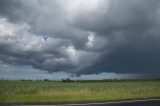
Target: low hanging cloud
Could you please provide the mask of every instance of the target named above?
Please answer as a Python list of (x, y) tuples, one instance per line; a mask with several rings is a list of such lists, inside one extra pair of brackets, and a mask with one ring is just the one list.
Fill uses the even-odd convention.
[(108, 72), (123, 73), (144, 73), (155, 74), (159, 73), (160, 67), (160, 29), (160, 1), (154, 0), (136, 0), (132, 1), (126, 0), (53, 0), (16, 0), (12, 1), (8, 0), (0, 0), (0, 58), (1, 64), (7, 64), (20, 66), (23, 65), (29, 65), (34, 68), (50, 72), (55, 72), (62, 71), (75, 74), (88, 74)]
[[(74, 46), (72, 45), (70, 40), (63, 39), (51, 37), (45, 39), (43, 35), (39, 36), (40, 35), (34, 35), (33, 33), (29, 32), (29, 28), (30, 29), (28, 25), (24, 24), (17, 25), (9, 23), (6, 19), (1, 19), (0, 22), (2, 23), (0, 26), (0, 39), (1, 37), (0, 43), (1, 47), (1, 51), (0, 55), (1, 61), (7, 64), (20, 65), (30, 65), (34, 67), (34, 68), (38, 68), (44, 70), (51, 71), (49, 72), (64, 71), (73, 71), (78, 70), (87, 66), (90, 65), (90, 61), (95, 61), (95, 59), (99, 56), (95, 53), (94, 53), (87, 51), (80, 50), (76, 50)], [(92, 58), (90, 59), (88, 61), (88, 58)]]

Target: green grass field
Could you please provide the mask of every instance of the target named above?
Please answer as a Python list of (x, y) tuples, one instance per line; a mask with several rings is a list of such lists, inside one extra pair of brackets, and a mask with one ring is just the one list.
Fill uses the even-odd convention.
[(60, 82), (54, 82), (34, 81), (9, 81), (1, 80), (0, 83), (0, 103), (45, 103), (54, 103), (75, 102), (83, 102), (104, 101), (116, 100), (131, 99), (135, 99), (147, 97), (160, 97), (160, 80), (154, 81), (134, 81), (114, 82), (72, 82), (68, 83)]

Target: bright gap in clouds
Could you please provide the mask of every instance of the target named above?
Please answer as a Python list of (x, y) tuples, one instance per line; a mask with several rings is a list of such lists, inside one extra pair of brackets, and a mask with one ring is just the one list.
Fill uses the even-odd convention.
[(78, 60), (78, 53), (74, 47), (75, 46), (69, 46), (69, 48), (68, 46), (66, 50), (68, 54), (71, 61), (72, 62), (75, 64), (77, 64)]
[(88, 40), (87, 45), (89, 47), (93, 47), (95, 38), (95, 34), (93, 32), (89, 32)]
[(99, 4), (99, 0), (70, 0), (70, 8), (75, 10), (76, 12), (77, 10), (82, 12), (86, 10), (87, 11), (93, 11), (97, 9)]
[(100, 13), (106, 13), (104, 12), (108, 11), (110, 3), (110, 0), (69, 0), (68, 5), (69, 16), (70, 14), (72, 18), (73, 17), (79, 14), (88, 15), (88, 16), (92, 14), (92, 15), (94, 14), (95, 16)]

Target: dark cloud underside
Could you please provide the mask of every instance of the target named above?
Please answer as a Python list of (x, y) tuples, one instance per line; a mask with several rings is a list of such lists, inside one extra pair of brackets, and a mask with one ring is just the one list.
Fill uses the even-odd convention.
[(67, 73), (80, 74), (89, 74), (107, 72), (121, 73), (160, 74), (160, 24), (160, 1), (156, 0), (0, 0), (0, 58), (1, 64), (17, 65), (18, 66), (29, 65), (34, 68), (50, 72), (56, 72), (63, 71)]

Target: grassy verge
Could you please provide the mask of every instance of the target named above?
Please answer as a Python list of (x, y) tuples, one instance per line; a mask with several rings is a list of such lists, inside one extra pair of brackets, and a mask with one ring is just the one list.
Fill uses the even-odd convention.
[(68, 83), (60, 82), (54, 82), (34, 81), (9, 81), (1, 80), (0, 83), (0, 103), (44, 103), (49, 102), (54, 103), (75, 102), (84, 102), (91, 101), (89, 102), (98, 101), (105, 101), (116, 100), (131, 99), (156, 97), (160, 97), (160, 82), (159, 80), (155, 81), (134, 81), (114, 82), (91, 82), (93, 83), (85, 82), (72, 82)]

